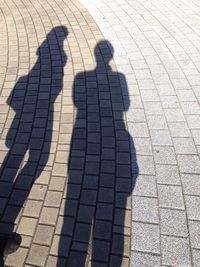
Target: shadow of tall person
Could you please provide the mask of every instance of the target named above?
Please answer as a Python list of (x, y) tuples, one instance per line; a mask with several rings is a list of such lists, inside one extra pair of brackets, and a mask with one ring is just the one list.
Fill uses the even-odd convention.
[(63, 86), (63, 68), (68, 60), (63, 48), (63, 43), (68, 33), (67, 28), (63, 26), (59, 26), (52, 29), (47, 35), (45, 39), (37, 51), (38, 58), (28, 75), (19, 78), (12, 91), (7, 101), (7, 103), (15, 113), (15, 115), (7, 134), (6, 139), (6, 145), (9, 149), (0, 170), (0, 196), (4, 199), (5, 207), (1, 214), (0, 233), (0, 257), (2, 258), (5, 251), (5, 246), (7, 251), (11, 250), (17, 247), (15, 238), (14, 225), (17, 218), (35, 180), (39, 177), (45, 166), (48, 160), (50, 151), (53, 127), (54, 103)]
[[(77, 113), (72, 136), (68, 166), (68, 181), (66, 193), (65, 205), (63, 210), (62, 227), (57, 232), (59, 239), (58, 256), (65, 257), (67, 267), (100, 266), (111, 266), (115, 267), (126, 266), (128, 260), (123, 257), (129, 258), (131, 219), (131, 205), (130, 196), (135, 184), (138, 173), (138, 168), (135, 150), (133, 141), (126, 128), (124, 120), (124, 112), (128, 110), (129, 106), (128, 88), (127, 88), (125, 76), (121, 73), (113, 71), (109, 64), (114, 52), (111, 44), (107, 41), (100, 41), (95, 48), (96, 69), (80, 73), (75, 78), (73, 88), (73, 102), (77, 109)], [(127, 96), (126, 107), (123, 104), (122, 91)], [(60, 267), (62, 258), (58, 258), (57, 267)]]

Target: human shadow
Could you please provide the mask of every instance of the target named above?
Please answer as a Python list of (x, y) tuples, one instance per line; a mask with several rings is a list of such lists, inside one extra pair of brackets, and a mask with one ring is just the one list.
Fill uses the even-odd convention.
[[(63, 43), (68, 33), (67, 27), (59, 26), (54, 28), (47, 34), (46, 38), (37, 50), (38, 59), (30, 71), (28, 75), (19, 78), (8, 98), (7, 103), (15, 113), (9, 129), (7, 133), (5, 142), (9, 150), (1, 166), (0, 175), (0, 195), (1, 199), (5, 205), (1, 212), (0, 235), (0, 257), (2, 262), (5, 247), (15, 239), (17, 235), (14, 228), (15, 222), (24, 204), (35, 180), (39, 177), (47, 163), (49, 157), (52, 138), (54, 109), (54, 103), (56, 99), (63, 87), (63, 68), (68, 60), (63, 48)], [(8, 125), (10, 121), (8, 118)]]
[[(138, 173), (138, 168), (134, 143), (126, 127), (123, 115), (128, 109), (130, 104), (125, 76), (121, 73), (113, 71), (109, 63), (113, 56), (114, 51), (112, 45), (107, 41), (100, 41), (95, 48), (96, 69), (77, 74), (74, 80), (73, 91), (73, 101), (77, 111), (72, 135), (68, 165), (68, 179), (65, 203), (61, 216), (59, 218), (62, 222), (62, 227), (55, 233), (59, 235), (59, 240), (57, 267), (62, 266), (63, 256), (65, 259), (65, 266), (71, 267), (98, 266), (104, 266), (121, 267), (125, 262), (123, 257), (129, 257), (131, 220), (130, 216), (131, 210), (130, 196), (135, 184)], [(126, 95), (126, 105), (123, 104), (122, 94)]]

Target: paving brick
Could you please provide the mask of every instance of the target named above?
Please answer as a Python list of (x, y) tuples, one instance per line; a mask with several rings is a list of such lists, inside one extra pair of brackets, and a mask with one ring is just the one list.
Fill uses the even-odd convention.
[(200, 235), (200, 222), (198, 221), (189, 221), (189, 231), (190, 235), (191, 247), (194, 248), (199, 249), (200, 247), (200, 241), (199, 243), (200, 237), (199, 239)]
[(185, 198), (187, 213), (188, 218), (192, 220), (199, 220), (200, 218), (199, 210), (200, 206), (200, 197), (198, 196), (187, 196), (186, 194)]
[(139, 175), (137, 178), (137, 180), (133, 191), (133, 195), (145, 196), (150, 197), (155, 197), (157, 196), (156, 181), (156, 177), (154, 176), (143, 175)]
[(48, 255), (48, 249), (47, 247), (34, 244), (31, 247), (30, 252), (27, 259), (27, 263), (37, 266), (44, 266)]
[(200, 259), (200, 250), (192, 249), (193, 263), (195, 266), (198, 266)]
[(35, 231), (36, 226), (37, 222), (37, 219), (25, 217), (22, 217), (20, 221), (19, 227), (18, 228), (18, 232), (21, 234), (33, 236), (33, 234)]
[[(138, 155), (137, 158), (137, 162), (139, 170), (139, 173), (142, 175), (155, 175), (154, 159), (153, 156)], [(133, 167), (134, 162), (132, 165), (132, 171), (134, 171), (134, 165)], [(136, 175), (138, 171), (137, 170), (136, 168)]]
[(184, 208), (184, 201), (181, 187), (180, 186), (162, 185), (158, 185), (158, 189), (159, 205), (161, 207), (181, 209), (183, 210)]
[(158, 206), (157, 199), (153, 198), (149, 198), (143, 197), (134, 196), (132, 199), (132, 220), (136, 221), (154, 223), (159, 223), (158, 210)]
[(24, 215), (30, 217), (34, 217), (38, 218), (39, 217), (42, 206), (42, 202), (41, 201), (29, 200), (26, 203), (25, 208), (23, 212)]
[(179, 171), (178, 169), (178, 166), (172, 165), (164, 165), (156, 164), (157, 182), (161, 184), (181, 185)]
[(49, 190), (62, 191), (63, 191), (65, 183), (65, 179), (64, 179), (61, 177), (52, 176), (50, 182), (49, 186)]
[(200, 160), (198, 156), (196, 155), (178, 155), (177, 158), (180, 170), (180, 172), (184, 173), (199, 174), (200, 172)]
[(56, 208), (47, 207), (43, 207), (40, 218), (39, 222), (44, 224), (51, 225), (55, 225), (56, 223), (58, 213), (58, 209)]
[(27, 254), (28, 250), (24, 248), (21, 248), (17, 249), (15, 253), (9, 255), (6, 259), (5, 264), (8, 266), (12, 266), (19, 267), (24, 266), (25, 261)]
[(66, 263), (65, 259), (60, 257), (49, 256), (47, 262), (47, 266), (52, 267), (56, 267), (54, 266), (59, 265), (61, 267), (65, 267)]
[(173, 140), (176, 153), (179, 154), (197, 154), (197, 151), (194, 144), (193, 140), (190, 138), (174, 138)]
[(95, 224), (94, 231), (94, 238), (103, 239), (103, 240), (107, 240), (109, 241), (111, 237), (111, 232), (112, 226), (111, 222), (109, 222), (97, 220)]
[(182, 266), (186, 265), (191, 266), (191, 261), (190, 257), (189, 244), (188, 239), (184, 238), (180, 238), (167, 236), (162, 236), (161, 239), (162, 259), (162, 263), (165, 265), (178, 265)]
[(61, 200), (62, 196), (62, 193), (61, 192), (49, 191), (48, 190), (45, 200), (44, 205), (50, 207), (60, 207)]
[(50, 245), (51, 243), (52, 238), (54, 230), (54, 228), (50, 226), (44, 225), (40, 225), (40, 223), (37, 227), (34, 239), (34, 242), (42, 245)]
[(144, 252), (155, 253), (159, 254), (160, 252), (160, 242), (159, 227), (158, 225), (142, 223), (137, 222), (133, 222), (132, 225), (132, 233), (133, 231), (134, 235), (132, 235), (132, 241), (131, 250), (134, 250)]
[(61, 234), (64, 235), (72, 236), (73, 235), (73, 231), (75, 223), (75, 219), (74, 218), (65, 216), (66, 217), (60, 216), (59, 215), (58, 219), (55, 232), (56, 234), (61, 235)]
[(131, 259), (130, 266), (133, 267), (147, 266), (152, 267), (157, 267), (161, 266), (161, 259), (160, 255), (151, 254), (138, 252), (132, 251), (131, 254)]
[(31, 199), (40, 200), (44, 200), (45, 195), (47, 188), (48, 187), (44, 185), (34, 184), (29, 195), (30, 200)]
[(191, 134), (186, 122), (170, 122), (169, 125), (169, 127), (172, 137), (179, 137), (177, 138), (184, 137), (190, 137), (191, 135)]
[(113, 267), (118, 265), (121, 264), (121, 266), (128, 267), (129, 265), (129, 259), (125, 257), (115, 256), (117, 255), (111, 255), (110, 266)]
[[(45, 221), (40, 225), (51, 228), (49, 222), (56, 226), (55, 255), (64, 248), (68, 238), (73, 236), (74, 219), (78, 219), (80, 234), (76, 232), (76, 240), (72, 244), (69, 258), (65, 258), (67, 253), (63, 251), (63, 257), (49, 256), (50, 245), (44, 245), (45, 251), (31, 248), (31, 232), (24, 227), (25, 231), (21, 247), (29, 249), (27, 264), (23, 262), (23, 255), (19, 256), (20, 265), (81, 267), (85, 265), (97, 267), (112, 266), (129, 266), (129, 253), (125, 246), (124, 251), (127, 257), (115, 255), (121, 253), (124, 240), (126, 241), (131, 231), (131, 192), (144, 202), (137, 203), (137, 207), (142, 209), (141, 213), (137, 213), (138, 219), (154, 221), (154, 213), (158, 182), (159, 205), (172, 209), (175, 215), (171, 217), (161, 212), (161, 224), (141, 224), (146, 231), (133, 229), (132, 238), (138, 237), (137, 249), (132, 256), (132, 266), (160, 266), (162, 256), (162, 265), (192, 265), (189, 259), (187, 239), (177, 238), (168, 236), (161, 251), (159, 247), (159, 225), (163, 229), (163, 221), (167, 231), (174, 235), (184, 235), (183, 197), (185, 197), (186, 211), (189, 218), (198, 222), (198, 183), (195, 179), (199, 172), (198, 155), (200, 151), (199, 124), (200, 113), (198, 103), (200, 99), (199, 88), (199, 72), (200, 68), (196, 24), (193, 11), (198, 9), (192, 2), (185, 7), (180, 0), (174, 5), (167, 0), (162, 19), (159, 12), (163, 7), (159, 1), (154, 5), (150, 3), (143, 8), (140, 0), (124, 4), (123, 0), (113, 1), (110, 6), (104, 1), (81, 0), (82, 6), (76, 1), (67, 0), (68, 9), (64, 3), (59, 3), (59, 9), (55, 7), (55, 0), (49, 0), (49, 4), (34, 8), (31, 3), (25, 8), (16, 1), (11, 24), (8, 7), (12, 7), (9, 0), (7, 4), (2, 3), (1, 10), (5, 20), (1, 25), (2, 37), (8, 34), (12, 41), (7, 48), (7, 38), (1, 38), (0, 51), (10, 51), (2, 54), (0, 76), (1, 98), (0, 130), (2, 142), (1, 151), (8, 151), (6, 145), (12, 148), (12, 152), (1, 178), (5, 184), (5, 190), (1, 190), (2, 199), (10, 198), (8, 204), (14, 206), (24, 206), (24, 200), (29, 199), (22, 213), (22, 219), (26, 216), (39, 216), (40, 207), (35, 211), (36, 206), (27, 208), (33, 202), (53, 206), (48, 217), (44, 206), (40, 219)], [(105, 231), (101, 230), (96, 240), (88, 246), (94, 215), (99, 218), (98, 222), (114, 224), (112, 237), (121, 237), (111, 246), (109, 238)], [(12, 182), (16, 174), (29, 141), (31, 161), (20, 175), (11, 197)], [(47, 14), (51, 14), (53, 24), (61, 24), (67, 17), (69, 33), (64, 43), (71, 51), (62, 46), (65, 35), (61, 27), (56, 27), (48, 37), (48, 42), (44, 41), (49, 30)], [(110, 40), (115, 50), (115, 60), (108, 61), (112, 56), (110, 44), (102, 43), (95, 49), (96, 61), (92, 53), (98, 41), (104, 37)], [(2, 217), (13, 223), (17, 212), (13, 210), (9, 218), (7, 210)], [(37, 170), (36, 180), (31, 192), (32, 180), (24, 180)], [(13, 224), (1, 224), (1, 231), (13, 231)], [(198, 265), (199, 260), (198, 249), (193, 251), (193, 264)], [(181, 21), (181, 32), (173, 23), (166, 26), (166, 21)], [(132, 161), (130, 166), (130, 146), (128, 139), (134, 138), (131, 149)], [(27, 13), (24, 23), (20, 24), (22, 13)], [(145, 217), (149, 212), (151, 201), (154, 202), (149, 218)], [(87, 198), (89, 192), (95, 192), (96, 196)], [(0, 162), (3, 162), (6, 153), (1, 153)], [(96, 258), (92, 259), (92, 244), (94, 248)], [(64, 190), (64, 197), (60, 206), (60, 196)], [(28, 159), (28, 153), (26, 153), (22, 167)], [(196, 228), (192, 227), (192, 237), (194, 237)], [(81, 229), (81, 225), (88, 225), (88, 229)], [(188, 33), (188, 24), (192, 31), (192, 35)], [(69, 167), (67, 161), (70, 154), (71, 160)], [(17, 222), (16, 229), (20, 228), (21, 222)], [(57, 213), (64, 215), (57, 220)], [(147, 214), (142, 213), (147, 205)], [(77, 241), (81, 237), (86, 243)], [(134, 180), (131, 188), (131, 176)], [(11, 27), (16, 23), (16, 30)], [(155, 152), (159, 145), (160, 152)], [(38, 250), (42, 257), (36, 255)], [(155, 16), (152, 20), (152, 9)], [(39, 25), (37, 18), (39, 14), (40, 20)], [(178, 169), (181, 173), (181, 184)], [(114, 252), (108, 255), (111, 248)], [(139, 238), (142, 233), (144, 238)]]
[(151, 135), (152, 145), (172, 145), (172, 141), (170, 136), (169, 131), (165, 130), (151, 130), (150, 133)]
[(109, 250), (110, 244), (107, 242), (98, 240), (94, 240), (93, 243), (93, 258), (94, 260), (107, 262), (108, 260), (109, 254)]
[(183, 174), (181, 175), (181, 179), (182, 181), (184, 194), (194, 195), (199, 196), (200, 194), (200, 184), (199, 175), (187, 174)]
[(161, 230), (161, 234), (177, 236), (183, 237), (187, 237), (188, 236), (188, 232), (187, 225), (186, 215), (185, 211), (182, 211), (170, 209), (160, 209), (160, 218)]
[(162, 164), (176, 164), (176, 160), (174, 151), (173, 147), (161, 146), (155, 146), (154, 149), (154, 153), (155, 163)]
[(60, 256), (67, 257), (69, 252), (69, 248), (71, 240), (72, 239), (66, 236), (60, 235), (62, 236), (54, 235), (53, 240), (50, 251), (50, 254), (56, 256)]

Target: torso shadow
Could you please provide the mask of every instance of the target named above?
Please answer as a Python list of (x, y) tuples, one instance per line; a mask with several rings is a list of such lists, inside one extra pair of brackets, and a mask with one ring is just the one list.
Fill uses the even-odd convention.
[(56, 99), (63, 87), (63, 68), (68, 60), (63, 48), (63, 43), (68, 33), (66, 27), (59, 26), (52, 29), (48, 34), (46, 38), (37, 51), (38, 58), (28, 75), (19, 78), (6, 102), (14, 110), (15, 115), (7, 132), (5, 143), (9, 150), (1, 166), (0, 173), (0, 196), (4, 197), (5, 205), (0, 215), (1, 220), (0, 225), (0, 257), (3, 257), (4, 249), (8, 241), (14, 240), (16, 235), (15, 228), (16, 221), (36, 179), (40, 176), (46, 166), (49, 158), (52, 139), (53, 126), (54, 104)]
[[(138, 168), (133, 140), (128, 131), (123, 116), (128, 107), (124, 107), (122, 95), (122, 89), (128, 92), (125, 76), (123, 74), (113, 71), (108, 64), (113, 55), (112, 46), (106, 41), (99, 42), (95, 49), (95, 55), (97, 63), (97, 68), (91, 71), (79, 73), (74, 79), (73, 94), (73, 101), (77, 109), (77, 113), (70, 146), (70, 153), (68, 165), (68, 180), (65, 204), (63, 212), (63, 225), (60, 231), (60, 241), (57, 255), (66, 257), (66, 266), (71, 267), (96, 266), (107, 266), (120, 267), (129, 255), (131, 223), (131, 193), (134, 187), (138, 173)], [(61, 262), (58, 257), (57, 267), (59, 267)]]

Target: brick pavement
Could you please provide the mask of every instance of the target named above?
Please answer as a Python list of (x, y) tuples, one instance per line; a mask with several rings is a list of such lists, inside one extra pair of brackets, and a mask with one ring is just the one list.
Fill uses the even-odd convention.
[(199, 244), (200, 224), (199, 218), (200, 210), (200, 160), (199, 156), (200, 150), (200, 75), (200, 52), (199, 48), (200, 42), (199, 30), (200, 22), (200, 2), (195, 0), (189, 2), (184, 0), (172, 1), (155, 0), (151, 1), (134, 0), (104, 1), (81, 0), (81, 2), (93, 16), (105, 37), (111, 41), (115, 48), (115, 60), (117, 69), (125, 74), (129, 88), (130, 100), (130, 107), (126, 114), (129, 133), (133, 136), (136, 149), (139, 171), (136, 186), (133, 191), (132, 206), (132, 221), (131, 266), (200, 266), (200, 248)]
[[(198, 27), (200, 6), (198, 1), (179, 0), (175, 2), (158, 0), (148, 1), (128, 1), (81, 0), (82, 6), (78, 1), (60, 0), (41, 1), (1, 0), (0, 17), (0, 47), (1, 55), (0, 84), (1, 92), (0, 101), (1, 167), (0, 190), (0, 232), (4, 234), (16, 232), (21, 235), (22, 241), (18, 250), (6, 258), (5, 263), (6, 267), (31, 266), (70, 267), (77, 266), (200, 266), (199, 224), (200, 204), (199, 178), (200, 174), (200, 138), (199, 79), (200, 61), (199, 48), (200, 40)], [(106, 38), (108, 42), (100, 42)]]
[[(121, 82), (127, 92), (126, 97), (128, 102), (128, 90), (125, 76), (117, 71), (113, 59), (113, 48), (111, 43), (105, 41), (97, 25), (83, 6), (77, 1), (1, 1), (1, 41), (0, 45), (1, 55), (1, 113), (0, 129), (1, 133), (0, 208), (0, 243), (1, 249), (8, 238), (21, 239), (21, 244), (15, 252), (5, 257), (5, 267), (38, 266), (58, 267), (67, 266), (71, 267), (96, 266), (129, 266), (131, 231), (131, 194), (138, 172), (134, 143), (127, 130), (124, 113), (129, 107), (128, 103), (124, 107)], [(131, 171), (131, 161), (133, 165), (133, 175)]]

